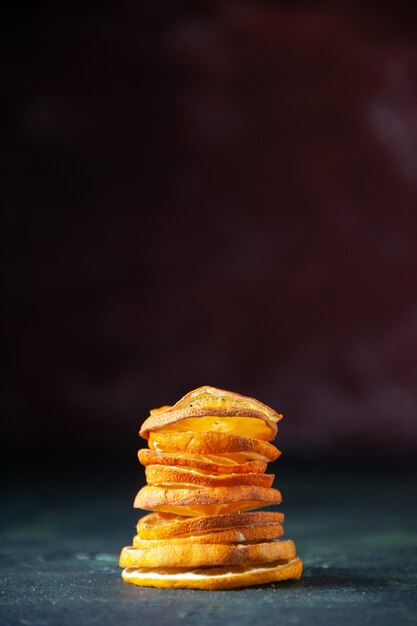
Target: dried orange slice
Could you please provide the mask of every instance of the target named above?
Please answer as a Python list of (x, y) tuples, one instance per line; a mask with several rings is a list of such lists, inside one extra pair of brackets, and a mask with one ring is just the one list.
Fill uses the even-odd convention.
[(199, 455), (184, 453), (179, 454), (172, 452), (156, 452), (147, 448), (143, 448), (138, 451), (138, 457), (141, 463), (146, 466), (152, 464), (156, 464), (172, 466), (192, 467), (204, 471), (221, 474), (234, 473), (261, 473), (265, 472), (267, 465), (267, 461), (247, 461), (244, 454), (227, 455)]
[(280, 503), (282, 499), (280, 492), (276, 489), (251, 486), (247, 486), (183, 489), (167, 489), (147, 485), (140, 490), (135, 498), (134, 507), (143, 509), (167, 512), (187, 516), (216, 515), (248, 510)]
[(280, 420), (282, 416), (266, 405), (256, 399), (233, 392), (210, 386), (203, 386), (191, 391), (181, 398), (172, 408), (176, 410), (188, 408), (192, 406), (193, 408), (222, 407), (233, 407), (237, 410), (239, 408), (256, 410), (260, 412), (269, 420), (275, 423)]
[(274, 474), (253, 473), (227, 474), (222, 475), (210, 474), (194, 469), (186, 469), (179, 467), (172, 467), (157, 464), (146, 467), (146, 478), (148, 485), (160, 486), (170, 488), (193, 486), (213, 487), (222, 486), (232, 487), (238, 485), (251, 485), (263, 487), (271, 487), (274, 479)]
[(164, 541), (157, 547), (141, 550), (129, 546), (122, 549), (119, 562), (121, 567), (211, 567), (227, 565), (251, 565), (261, 563), (266, 563), (280, 559), (289, 560), (295, 558), (296, 554), (295, 543), (290, 540), (274, 540), (262, 543), (246, 544), (199, 544), (190, 542), (186, 543), (175, 543), (168, 545)]
[(281, 452), (273, 445), (267, 442), (252, 438), (233, 435), (227, 433), (211, 432), (190, 433), (151, 433), (149, 439), (149, 446), (150, 450), (171, 452), (175, 451), (206, 455), (218, 455), (244, 453), (245, 460), (275, 461), (279, 456)]
[(277, 422), (283, 417), (269, 407), (255, 399), (213, 387), (203, 386), (187, 394), (172, 407), (165, 406), (151, 411), (151, 415), (142, 425), (140, 432), (141, 437), (148, 439), (151, 432), (172, 430), (177, 431), (218, 431), (238, 434), (243, 431), (250, 436), (268, 441), (273, 440), (277, 432)]
[(144, 540), (136, 535), (133, 539), (133, 547), (143, 550), (164, 545), (168, 546), (184, 543), (197, 543), (201, 544), (216, 543), (236, 543), (257, 542), (263, 542), (279, 538), (285, 533), (282, 524), (274, 524), (272, 525), (258, 526), (252, 527), (248, 526), (231, 528), (205, 533), (185, 535), (180, 537), (174, 537), (170, 539), (162, 539)]
[(284, 514), (280, 512), (261, 511), (251, 512), (237, 513), (226, 515), (221, 515), (183, 518), (182, 516), (156, 512), (145, 515), (138, 521), (137, 528), (137, 534), (142, 539), (168, 539), (192, 534), (193, 535), (238, 527), (248, 527), (252, 528), (260, 526), (281, 525), (284, 520)]
[(132, 567), (123, 570), (122, 577), (124, 581), (141, 586), (146, 586), (164, 588), (189, 588), (205, 590), (224, 590), (248, 586), (264, 584), (292, 579), (299, 579), (302, 573), (302, 561), (298, 558), (287, 561), (279, 561), (263, 565), (258, 565), (253, 567), (237, 566), (228, 566), (216, 568), (180, 569), (171, 568), (161, 569), (136, 568)]

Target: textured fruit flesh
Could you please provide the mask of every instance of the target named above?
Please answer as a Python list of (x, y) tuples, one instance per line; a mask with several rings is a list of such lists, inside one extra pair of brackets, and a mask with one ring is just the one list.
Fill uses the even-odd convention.
[(182, 468), (151, 465), (146, 468), (146, 474), (147, 484), (168, 488), (188, 488), (204, 486), (209, 488), (215, 486), (225, 486), (232, 487), (238, 485), (249, 485), (267, 487), (271, 487), (273, 481), (274, 475), (249, 473), (227, 474), (212, 474), (192, 469), (185, 470)]
[(223, 432), (236, 435), (241, 435), (243, 431), (247, 437), (255, 438), (267, 441), (272, 441), (275, 436), (275, 432), (272, 426), (270, 426), (262, 419), (246, 417), (234, 417), (206, 416), (205, 417), (187, 418), (165, 426), (159, 429), (158, 432), (193, 432), (212, 431)]
[(204, 408), (231, 407), (261, 411), (267, 418), (276, 423), (282, 416), (278, 414), (269, 407), (252, 398), (229, 392), (228, 391), (207, 386), (193, 390), (183, 397), (172, 408), (175, 410), (194, 407), (198, 409)]
[(178, 506), (163, 505), (152, 508), (155, 510), (181, 516), (192, 516), (190, 517), (225, 514), (246, 511), (261, 507), (268, 506), (268, 504), (263, 501), (253, 500), (248, 500), (246, 501), (242, 501), (229, 503), (200, 505), (190, 505)]
[(289, 561), (276, 561), (264, 565), (252, 567), (239, 565), (219, 567), (195, 568), (160, 568), (154, 569), (133, 567), (124, 569), (122, 575), (124, 580), (133, 584), (169, 588), (173, 587), (202, 589), (206, 590), (229, 589), (284, 580), (300, 578), (302, 571), (302, 562), (298, 557)]
[[(275, 524), (282, 524), (284, 520), (283, 513), (262, 511), (258, 513), (247, 513), (243, 516), (232, 516), (228, 518), (223, 516), (216, 518), (212, 516), (210, 527), (200, 531), (203, 533), (246, 525), (251, 527)], [(160, 528), (168, 529), (168, 534), (163, 534), (163, 538), (178, 536), (177, 532), (173, 532), (178, 529), (178, 522), (186, 522), (183, 516), (159, 512), (153, 512), (140, 518), (137, 525), (137, 529), (138, 535), (143, 535), (147, 537), (147, 533)], [(186, 534), (196, 534), (196, 530), (194, 526), (192, 531), (188, 532), (184, 529), (181, 535)], [(193, 525), (199, 523), (199, 519), (192, 520)]]
[(225, 453), (216, 455), (210, 454), (193, 454), (174, 450), (164, 449), (164, 443), (159, 440), (157, 435), (152, 435), (149, 441), (149, 448), (156, 452), (165, 452), (170, 454), (174, 453), (183, 458), (194, 458), (202, 461), (214, 463), (220, 465), (238, 465), (246, 463), (248, 461), (253, 461), (268, 462), (269, 460), (266, 456), (256, 452), (246, 451), (247, 452)]

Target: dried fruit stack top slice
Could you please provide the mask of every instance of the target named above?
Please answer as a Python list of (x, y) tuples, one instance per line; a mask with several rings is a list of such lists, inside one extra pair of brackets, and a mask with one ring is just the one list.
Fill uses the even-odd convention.
[(208, 386), (203, 386), (187, 394), (173, 406), (165, 406), (152, 410), (140, 429), (140, 435), (147, 440), (152, 433), (183, 432), (199, 432), (203, 431), (220, 432), (239, 435), (243, 432), (245, 436), (266, 441), (272, 441), (278, 432), (277, 423), (283, 417), (266, 405), (255, 399), (231, 392)]

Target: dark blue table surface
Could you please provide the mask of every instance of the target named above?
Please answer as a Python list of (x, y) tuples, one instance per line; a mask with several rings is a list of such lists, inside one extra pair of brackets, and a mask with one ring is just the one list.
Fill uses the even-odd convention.
[(317, 463), (287, 464), (280, 462), (276, 465), (276, 485), (283, 491), (286, 537), (294, 539), (305, 568), (301, 581), (228, 591), (164, 590), (128, 585), (121, 580), (117, 554), (121, 547), (130, 544), (138, 514), (131, 506), (135, 490), (134, 479), (142, 475), (139, 467), (136, 476), (122, 472), (115, 476), (79, 472), (60, 475), (28, 475), (8, 482), (3, 500), (7, 505), (1, 536), (1, 604), (0, 623), (5, 626), (19, 624), (23, 626), (139, 624), (143, 626), (213, 625), (332, 624), (353, 624), (398, 625), (417, 624), (417, 502), (414, 471), (410, 465), (391, 465), (388, 458), (384, 464), (321, 464)]

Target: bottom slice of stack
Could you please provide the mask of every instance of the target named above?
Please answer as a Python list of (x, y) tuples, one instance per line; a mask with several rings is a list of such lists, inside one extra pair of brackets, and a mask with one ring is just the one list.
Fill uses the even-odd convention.
[(138, 524), (132, 547), (123, 548), (120, 559), (120, 565), (125, 568), (122, 574), (124, 581), (145, 586), (190, 588), (212, 590), (233, 588), (299, 578), (302, 572), (302, 562), (296, 555), (295, 545), (291, 540), (283, 541), (279, 539), (283, 532), (283, 514), (272, 512), (248, 512), (220, 515), (194, 517), (183, 517), (167, 513), (154, 512), (143, 517)]

